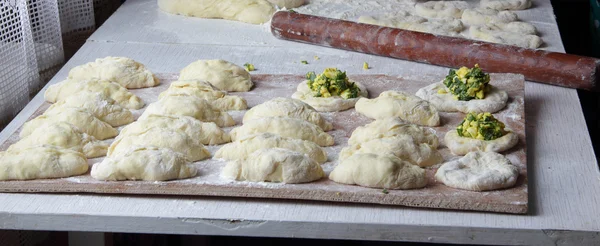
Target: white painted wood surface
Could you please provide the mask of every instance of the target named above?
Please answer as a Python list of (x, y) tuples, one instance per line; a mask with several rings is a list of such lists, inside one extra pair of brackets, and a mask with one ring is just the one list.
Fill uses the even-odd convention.
[[(575, 90), (532, 83), (526, 83), (526, 102), (530, 211), (529, 216), (419, 209), (371, 205), (271, 200), (200, 197), (166, 197), (38, 194), (0, 194), (0, 228), (9, 229), (95, 231), (284, 237), (412, 241), (490, 244), (552, 245), (598, 245), (600, 238), (600, 176), (578, 99)], [(247, 38), (257, 40), (240, 42), (233, 39), (235, 33), (251, 36), (253, 32), (243, 32), (239, 29), (250, 25), (229, 23), (207, 33), (216, 21), (198, 21), (197, 26), (182, 27), (176, 16), (160, 17), (160, 21), (171, 21), (173, 30), (194, 29), (198, 36), (179, 40), (168, 40), (168, 33), (149, 40), (143, 39), (153, 36), (151, 26), (166, 25), (150, 19), (144, 28), (131, 25), (151, 12), (140, 7), (154, 0), (129, 0), (122, 9), (105, 24), (65, 66), (50, 83), (55, 83), (66, 77), (68, 70), (77, 65), (108, 55), (131, 57), (145, 64), (154, 72), (175, 72), (197, 59), (221, 58), (240, 64), (251, 61), (257, 68), (256, 73), (302, 74), (334, 65), (351, 73), (403, 75), (423, 73), (443, 75), (448, 72), (445, 68), (301, 44), (296, 44), (275, 40), (266, 33)], [(43, 90), (0, 135), (0, 143), (14, 132), (43, 101)], [(364, 60), (372, 66), (371, 70), (361, 70)], [(137, 35), (124, 35), (136, 29), (140, 30)], [(217, 31), (231, 33), (217, 38)], [(301, 65), (299, 60), (309, 60), (309, 65)], [(114, 18), (121, 18), (125, 23), (117, 23)], [(312, 58), (316, 55), (322, 58), (316, 62)]]

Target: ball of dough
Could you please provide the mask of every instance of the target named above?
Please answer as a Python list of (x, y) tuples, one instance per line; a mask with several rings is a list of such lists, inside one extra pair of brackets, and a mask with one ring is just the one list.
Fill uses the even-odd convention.
[(91, 176), (95, 179), (109, 181), (133, 180), (156, 181), (163, 181), (189, 178), (197, 175), (197, 168), (186, 159), (185, 155), (179, 153), (167, 148), (133, 146), (121, 154), (105, 158), (102, 162), (93, 166), (91, 172)]
[(49, 145), (44, 145), (15, 151), (0, 152), (0, 180), (26, 180), (39, 179), (62, 178), (79, 175), (86, 173), (89, 167), (86, 158), (82, 153), (68, 149), (61, 148)]
[(515, 46), (526, 48), (535, 49), (541, 46), (543, 42), (539, 36), (535, 35), (529, 35), (515, 32), (507, 31), (501, 31), (489, 26), (471, 26), (469, 29), (469, 36), (474, 39), (488, 42), (495, 43), (510, 45)]
[(469, 7), (468, 3), (464, 1), (428, 1), (430, 2), (418, 3), (415, 6), (415, 11), (418, 15), (429, 18), (461, 18), (463, 10)]
[(501, 152), (505, 151), (513, 147), (517, 144), (519, 139), (517, 135), (511, 131), (507, 130), (509, 132), (502, 137), (492, 140), (482, 140), (464, 137), (459, 136), (457, 131), (455, 129), (447, 132), (444, 139), (447, 146), (453, 154), (458, 155), (464, 155), (472, 151)]
[[(494, 113), (500, 111), (505, 107), (508, 100), (508, 93), (494, 86), (487, 92), (484, 99), (474, 99), (467, 101), (456, 100), (453, 95), (442, 82), (438, 82), (420, 89), (416, 92), (416, 96), (428, 101), (438, 110), (444, 112), (460, 112), (467, 113), (471, 112), (482, 113), (487, 112)], [(438, 93), (443, 90), (446, 93)]]
[(348, 141), (349, 145), (354, 145), (364, 143), (374, 139), (403, 136), (409, 136), (419, 143), (425, 143), (431, 146), (432, 148), (437, 149), (439, 142), (435, 131), (429, 128), (422, 127), (412, 124), (407, 124), (400, 119), (395, 117), (393, 118), (389, 118), (376, 120), (364, 126), (360, 126), (355, 129)]
[(362, 98), (357, 102), (355, 107), (357, 112), (373, 119), (383, 119), (393, 117), (398, 117), (407, 122), (421, 125), (432, 126), (437, 126), (440, 124), (440, 120), (438, 112), (430, 103), (418, 97), (399, 91), (384, 91), (377, 98), (373, 99)]
[(97, 59), (93, 62), (78, 66), (70, 70), (68, 77), (70, 79), (80, 81), (82, 80), (97, 79), (115, 82), (126, 88), (133, 89), (140, 88), (153, 87), (160, 84), (159, 80), (142, 64), (132, 59), (124, 57), (109, 57)]
[(292, 98), (300, 100), (311, 106), (318, 111), (323, 112), (334, 112), (346, 110), (354, 107), (357, 101), (362, 97), (367, 97), (368, 93), (367, 88), (359, 82), (354, 82), (360, 90), (360, 95), (356, 98), (345, 99), (339, 96), (326, 97), (314, 97), (312, 92), (308, 86), (307, 81), (304, 81), (298, 85), (297, 90), (292, 96)]
[(319, 163), (325, 163), (328, 159), (327, 154), (320, 146), (310, 141), (305, 140), (282, 137), (278, 135), (270, 133), (260, 133), (258, 134), (250, 135), (232, 143), (224, 145), (215, 153), (214, 158), (221, 158), (227, 160), (232, 160), (245, 159), (257, 150), (272, 148), (281, 148), (305, 154)]
[(200, 60), (192, 63), (183, 69), (181, 70), (179, 80), (197, 80), (206, 81), (210, 83), (220, 90), (228, 91), (241, 92), (249, 91), (254, 85), (248, 72), (243, 68), (225, 60)]
[(114, 127), (128, 124), (134, 121), (133, 114), (128, 110), (122, 107), (113, 100), (105, 96), (101, 93), (86, 91), (82, 91), (57, 102), (52, 105), (44, 114), (50, 114), (54, 111), (64, 107), (81, 108), (92, 114), (100, 120), (109, 124)]
[(325, 131), (329, 131), (333, 128), (331, 123), (326, 121), (313, 107), (297, 99), (278, 97), (256, 106), (247, 111), (242, 121), (247, 122), (258, 118), (275, 117), (283, 116), (288, 117), (301, 119), (317, 125)]
[(507, 23), (517, 21), (519, 17), (514, 12), (508, 11), (498, 11), (498, 10), (483, 8), (485, 9), (466, 9), (462, 14), (461, 20), (465, 24), (475, 26), (479, 26), (487, 24)]
[(411, 189), (422, 188), (427, 185), (426, 171), (419, 167), (390, 154), (376, 154), (368, 153), (366, 154), (356, 154), (340, 162), (331, 173), (329, 178), (335, 182), (340, 183), (375, 188), (398, 189)]
[(28, 136), (37, 129), (45, 125), (60, 122), (66, 122), (73, 125), (83, 132), (96, 138), (102, 140), (115, 137), (118, 133), (117, 130), (105, 122), (101, 121), (85, 110), (80, 108), (70, 108), (66, 107), (64, 108), (60, 108), (52, 111), (47, 114), (41, 115), (28, 122), (25, 123), (20, 133), (21, 138)]
[(113, 100), (122, 107), (132, 109), (139, 109), (143, 107), (144, 103), (141, 98), (130, 92), (122, 86), (116, 83), (103, 80), (93, 79), (84, 81), (70, 80), (66, 80), (56, 84), (49, 86), (44, 95), (45, 100), (52, 103), (55, 103), (82, 91), (87, 91), (100, 93), (104, 96)]
[(519, 176), (519, 171), (517, 167), (513, 165), (507, 158), (500, 154), (492, 152), (483, 152), (478, 151), (468, 153), (467, 155), (457, 160), (445, 163), (438, 169), (435, 175), (435, 179), (450, 187), (467, 190), (476, 191), (484, 191), (508, 188), (514, 186)]
[(234, 110), (243, 110), (248, 108), (247, 102), (244, 98), (237, 96), (231, 96), (215, 87), (211, 84), (207, 82), (198, 80), (186, 80), (184, 81), (176, 81), (171, 83), (170, 87), (159, 95), (159, 99), (171, 95), (185, 95), (198, 97), (207, 100), (214, 108), (225, 111)]
[(270, 149), (262, 149), (255, 152), (246, 159), (229, 162), (222, 172), (223, 177), (236, 180), (245, 180), (253, 182), (280, 182), (292, 184), (295, 183), (306, 183), (318, 180), (324, 177), (325, 174), (321, 167), (316, 161), (301, 153), (279, 148), (272, 148)]
[(239, 127), (233, 129), (230, 133), (232, 140), (236, 141), (250, 135), (267, 132), (279, 135), (285, 137), (305, 140), (313, 142), (321, 146), (330, 146), (334, 144), (334, 140), (332, 136), (326, 133), (319, 127), (309, 122), (300, 119), (284, 117), (272, 117), (268, 118), (259, 118), (248, 122)]
[(204, 18), (209, 18), (233, 20), (254, 24), (260, 24), (268, 22), (273, 14), (276, 10), (272, 4), (265, 0), (186, 0), (158, 0), (158, 5), (160, 9), (166, 12), (174, 14)]
[(236, 124), (231, 116), (227, 113), (214, 108), (208, 101), (194, 96), (180, 95), (170, 95), (162, 98), (156, 102), (152, 103), (148, 107), (140, 117), (142, 120), (151, 115), (187, 116), (192, 117), (201, 121), (209, 122), (213, 122), (222, 127), (232, 126)]
[(480, 3), (480, 7), (482, 8), (486, 8), (500, 10), (522, 10), (530, 8), (532, 4), (531, 0), (481, 0)]

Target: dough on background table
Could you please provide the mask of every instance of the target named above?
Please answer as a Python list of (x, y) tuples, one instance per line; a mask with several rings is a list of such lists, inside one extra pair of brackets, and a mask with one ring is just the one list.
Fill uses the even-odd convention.
[(260, 24), (268, 22), (276, 10), (273, 4), (265, 0), (246, 0), (242, 1), (238, 0), (158, 0), (158, 5), (160, 9), (166, 12), (174, 14), (203, 18), (225, 19), (239, 21), (254, 24)]
[(39, 179), (62, 178), (79, 175), (86, 173), (89, 167), (86, 157), (80, 152), (48, 145), (43, 145), (21, 150), (13, 151), (0, 152), (0, 180), (26, 180)]
[(312, 107), (318, 111), (323, 112), (330, 112), (343, 111), (354, 107), (357, 101), (362, 97), (367, 97), (368, 93), (367, 88), (362, 84), (358, 82), (353, 81), (360, 90), (360, 95), (356, 98), (345, 99), (339, 96), (326, 97), (314, 97), (312, 92), (308, 86), (307, 81), (304, 81), (298, 85), (297, 90), (292, 96), (292, 98), (300, 100), (304, 102)]
[(447, 132), (444, 138), (446, 145), (451, 151), (454, 155), (464, 155), (470, 152), (475, 151), (485, 151), (502, 152), (507, 150), (513, 147), (517, 144), (519, 139), (518, 135), (508, 129), (508, 133), (501, 137), (493, 140), (483, 140), (464, 137), (459, 136), (457, 131), (454, 129)]
[(135, 89), (140, 88), (153, 87), (160, 84), (159, 80), (142, 64), (132, 59), (124, 57), (109, 57), (97, 59), (93, 62), (78, 66), (69, 71), (69, 79), (80, 81), (96, 78), (102, 80), (112, 81), (117, 83), (128, 89)]
[(239, 96), (235, 96), (227, 95), (227, 92), (218, 89), (208, 82), (197, 80), (185, 80), (183, 81), (176, 81), (171, 83), (170, 87), (159, 95), (159, 99), (171, 95), (184, 95), (195, 96), (208, 101), (214, 108), (225, 111), (232, 110), (243, 110), (248, 108), (246, 100)]
[(231, 116), (226, 112), (216, 109), (206, 100), (194, 96), (180, 95), (170, 95), (164, 97), (153, 103), (151, 103), (140, 117), (142, 120), (152, 114), (178, 116), (189, 116), (204, 122), (213, 122), (222, 127), (233, 126), (235, 123)]
[(362, 23), (369, 24), (402, 29), (413, 31), (429, 33), (448, 36), (457, 36), (464, 28), (464, 26), (460, 20), (451, 18), (439, 19), (428, 19), (418, 16), (411, 15), (407, 12), (401, 12), (395, 16), (380, 17), (366, 16), (360, 16), (357, 22)]
[(230, 179), (243, 181), (245, 180), (253, 182), (281, 182), (290, 184), (299, 183), (306, 183), (318, 180), (324, 177), (325, 173), (318, 163), (304, 154), (286, 149), (274, 148), (257, 150), (246, 159), (236, 160), (228, 163), (223, 170), (221, 176)]
[(270, 133), (260, 133), (256, 134), (250, 135), (228, 144), (227, 144), (222, 147), (215, 153), (214, 158), (219, 159), (232, 160), (245, 159), (257, 150), (272, 148), (281, 148), (286, 149), (304, 154), (321, 164), (326, 162), (328, 158), (325, 150), (315, 143), (305, 140), (282, 137), (278, 135)]
[(49, 86), (44, 95), (46, 101), (53, 103), (55, 103), (68, 97), (80, 92), (85, 91), (100, 93), (104, 96), (113, 100), (122, 107), (130, 109), (139, 109), (143, 107), (144, 103), (141, 98), (130, 92), (127, 89), (116, 83), (104, 80), (93, 79), (80, 81), (68, 79), (53, 85)]
[(334, 140), (332, 136), (326, 133), (320, 128), (318, 126), (306, 121), (300, 119), (285, 117), (272, 117), (268, 118), (259, 118), (245, 123), (241, 126), (233, 129), (230, 133), (232, 140), (235, 141), (239, 140), (247, 136), (259, 133), (264, 133), (266, 132), (276, 134), (285, 137), (305, 140), (313, 142), (321, 146), (330, 146), (334, 144)]
[(347, 142), (351, 145), (355, 145), (365, 143), (374, 139), (403, 136), (409, 136), (419, 143), (426, 143), (436, 150), (439, 145), (439, 141), (433, 129), (418, 126), (413, 124), (409, 124), (396, 117), (387, 118), (376, 120), (364, 126), (360, 126), (355, 129)]
[(304, 5), (306, 2), (306, 0), (267, 0), (279, 8), (284, 8), (289, 9), (298, 7)]
[(192, 117), (184, 116), (151, 115), (150, 115), (149, 115), (125, 127), (120, 131), (119, 136), (135, 135), (154, 127), (167, 128), (181, 131), (186, 134), (192, 139), (194, 139), (205, 145), (216, 145), (231, 142), (231, 139), (229, 134), (223, 130), (213, 122), (202, 122)]
[(426, 171), (419, 167), (390, 154), (380, 154), (367, 153), (365, 154), (356, 154), (338, 163), (338, 164), (328, 177), (333, 181), (339, 183), (375, 188), (398, 189), (413, 189), (422, 188), (427, 185)]
[(283, 116), (305, 120), (318, 126), (325, 131), (329, 131), (333, 129), (332, 123), (326, 121), (313, 107), (299, 100), (290, 98), (277, 97), (253, 107), (244, 114), (243, 122), (247, 122), (258, 118), (275, 117)]
[(435, 175), (435, 179), (450, 187), (467, 190), (476, 191), (484, 191), (508, 188), (514, 186), (519, 176), (519, 171), (517, 167), (513, 165), (507, 158), (500, 154), (493, 152), (486, 152), (477, 151), (469, 153), (465, 156), (459, 159), (445, 163), (438, 169)]
[(516, 46), (525, 48), (534, 49), (539, 48), (543, 43), (540, 37), (536, 35), (525, 34), (498, 30), (492, 27), (486, 26), (471, 26), (469, 29), (469, 36), (474, 39), (494, 43), (504, 44)]
[(438, 164), (443, 161), (443, 157), (437, 149), (426, 143), (422, 143), (417, 141), (408, 135), (394, 136), (396, 137), (379, 138), (346, 147), (340, 151), (339, 160), (342, 161), (355, 154), (365, 153), (382, 154), (390, 154), (421, 167), (426, 167)]
[(27, 137), (37, 129), (45, 125), (60, 122), (66, 122), (73, 125), (83, 132), (100, 140), (103, 140), (117, 136), (118, 131), (107, 123), (100, 120), (86, 110), (79, 108), (70, 108), (66, 107), (51, 111), (47, 114), (41, 115), (24, 124), (20, 133), (21, 138)]
[(440, 120), (438, 112), (436, 108), (428, 102), (420, 98), (401, 91), (390, 91), (383, 91), (377, 98), (372, 99), (362, 98), (357, 102), (355, 107), (357, 112), (370, 118), (375, 119), (383, 119), (393, 117), (398, 117), (407, 122), (420, 125), (431, 126), (437, 126), (440, 124)]
[(531, 0), (481, 0), (480, 3), (480, 7), (482, 8), (486, 8), (500, 10), (522, 10), (530, 8), (532, 4)]
[(485, 9), (478, 8), (474, 9), (466, 9), (462, 14), (461, 20), (464, 24), (476, 26), (481, 25), (489, 24), (506, 23), (513, 22), (518, 20), (517, 14), (511, 11), (500, 11), (493, 9)]
[(134, 146), (152, 146), (162, 148), (168, 148), (185, 155), (188, 160), (193, 162), (210, 158), (210, 153), (197, 139), (193, 139), (183, 132), (182, 131), (168, 128), (152, 127), (145, 131), (135, 134), (131, 133), (121, 136), (120, 134), (109, 147), (107, 155), (109, 157), (124, 153)]
[(533, 25), (529, 23), (520, 21), (513, 21), (515, 22), (503, 23), (488, 23), (481, 26), (488, 30), (495, 31), (500, 31), (509, 32), (528, 35), (536, 35), (537, 31), (537, 28)]
[(415, 11), (418, 15), (429, 18), (461, 18), (464, 9), (469, 8), (469, 4), (464, 1), (429, 1), (422, 3), (417, 3), (415, 6)]
[[(484, 99), (474, 99), (467, 101), (456, 100), (453, 95), (442, 82), (438, 82), (420, 89), (416, 92), (416, 96), (428, 101), (438, 110), (442, 112), (461, 112), (466, 113), (473, 112), (480, 113), (487, 112), (494, 113), (500, 111), (505, 107), (508, 100), (508, 93), (490, 84), (490, 89), (486, 94)], [(440, 90), (445, 91), (445, 93), (439, 93)]]
[(101, 93), (86, 91), (82, 91), (59, 101), (53, 104), (50, 108), (46, 110), (44, 114), (52, 114), (53, 111), (66, 107), (82, 108), (94, 115), (98, 119), (107, 123), (114, 127), (128, 124), (134, 121), (133, 114), (129, 110), (122, 107), (113, 100), (105, 96)]
[(179, 153), (167, 148), (161, 148), (145, 146), (132, 146), (122, 153), (105, 158), (102, 162), (94, 165), (91, 171), (91, 176), (95, 179), (109, 181), (135, 180), (154, 181), (163, 181), (188, 178), (196, 176), (198, 171), (194, 164), (190, 163), (186, 158), (184, 154)]
[(225, 60), (199, 60), (192, 63), (181, 70), (179, 80), (196, 80), (207, 81), (220, 90), (238, 92), (243, 92), (250, 91), (254, 84), (251, 80), (250, 74), (243, 68)]
[(49, 145), (81, 152), (88, 158), (92, 158), (105, 156), (108, 148), (108, 144), (98, 140), (94, 137), (80, 131), (77, 127), (65, 122), (58, 122), (47, 124), (35, 129), (31, 134), (23, 138), (8, 148), (7, 151), (11, 152), (15, 152), (43, 145)]

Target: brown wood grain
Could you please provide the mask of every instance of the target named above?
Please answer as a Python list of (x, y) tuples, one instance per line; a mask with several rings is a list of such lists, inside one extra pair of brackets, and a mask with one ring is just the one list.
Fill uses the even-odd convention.
[[(520, 176), (514, 188), (484, 192), (474, 192), (451, 188), (435, 181), (433, 177), (438, 166), (427, 168), (428, 185), (424, 189), (406, 190), (391, 190), (386, 195), (379, 189), (339, 184), (325, 178), (313, 183), (303, 184), (277, 184), (225, 181), (217, 178), (225, 162), (218, 160), (207, 160), (195, 163), (201, 172), (198, 176), (190, 179), (161, 182), (134, 181), (108, 182), (94, 180), (89, 174), (70, 178), (26, 181), (10, 181), (0, 182), (0, 192), (53, 193), (94, 193), (117, 194), (166, 195), (247, 197), (277, 199), (310, 200), (352, 203), (363, 203), (431, 208), (523, 214), (528, 212), (528, 188), (526, 151), (524, 85), (523, 76), (512, 74), (491, 74), (492, 84), (508, 92), (510, 98), (507, 107), (494, 115), (520, 136), (520, 140), (517, 146), (504, 153), (520, 170)], [(296, 86), (305, 77), (301, 75), (252, 75), (255, 86), (251, 92), (233, 93), (247, 99), (249, 106), (254, 106), (277, 96), (289, 97), (295, 90)], [(427, 75), (415, 77), (395, 77), (384, 75), (349, 75), (352, 80), (360, 82), (367, 86), (370, 97), (376, 97), (385, 90), (400, 90), (412, 93), (423, 87), (440, 79), (438, 75)], [(369, 123), (371, 120), (357, 113), (352, 109), (341, 112), (325, 113), (325, 117), (333, 122), (334, 130), (329, 133), (335, 136), (336, 142), (334, 146), (325, 148), (329, 155), (329, 162), (323, 166), (327, 173), (335, 166), (338, 150), (347, 145), (347, 139), (356, 127)], [(441, 145), (439, 150), (446, 161), (460, 157), (452, 155), (443, 142), (443, 134), (457, 126), (465, 115), (461, 113), (440, 113), (442, 126), (433, 128), (436, 132)], [(140, 95), (149, 104), (178, 77), (173, 74), (159, 74), (162, 83), (159, 87), (131, 90), (134, 94)], [(0, 149), (4, 150), (18, 139), (18, 130), (5, 142), (0, 145)], [(51, 104), (43, 103), (31, 118), (42, 114)], [(243, 112), (239, 112), (238, 117), (234, 117), (239, 126)], [(102, 158), (90, 159), (90, 165), (100, 162)]]
[(479, 64), (481, 68), (488, 72), (499, 73), (512, 73), (523, 74), (527, 80), (565, 87), (590, 90), (598, 90), (597, 82), (600, 70), (600, 59), (547, 51), (522, 48), (518, 47), (470, 40), (462, 38), (435, 35), (431, 34), (341, 20), (284, 11), (278, 11), (272, 19), (271, 29), (274, 36), (278, 38), (359, 52), (454, 68)]

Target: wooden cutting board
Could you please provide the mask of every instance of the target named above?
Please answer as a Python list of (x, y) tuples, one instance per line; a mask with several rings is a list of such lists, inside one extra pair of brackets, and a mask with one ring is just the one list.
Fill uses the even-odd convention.
[[(189, 179), (163, 182), (131, 181), (111, 182), (97, 181), (91, 178), (89, 174), (62, 179), (0, 182), (0, 192), (63, 193), (94, 193), (206, 196), (248, 197), (282, 199), (313, 200), (336, 202), (380, 204), (430, 208), (464, 210), (524, 214), (528, 209), (528, 197), (524, 102), (524, 76), (513, 74), (491, 74), (492, 84), (508, 92), (510, 97), (507, 107), (494, 115), (520, 136), (519, 144), (505, 153), (514, 165), (520, 168), (520, 176), (515, 187), (498, 191), (478, 192), (467, 191), (451, 188), (435, 181), (433, 177), (438, 165), (427, 169), (427, 174), (429, 183), (424, 189), (408, 190), (391, 190), (386, 194), (383, 190), (335, 183), (326, 178), (316, 182), (305, 184), (293, 184), (240, 182), (222, 179), (219, 175), (226, 162), (212, 159), (195, 163), (200, 170), (198, 176)], [(249, 92), (231, 94), (243, 96), (251, 107), (276, 97), (290, 97), (298, 84), (304, 80), (304, 75), (252, 75), (256, 87)], [(341, 149), (347, 145), (347, 141), (353, 130), (372, 121), (352, 110), (323, 114), (334, 126), (334, 131), (327, 132), (335, 137), (335, 146), (325, 147), (330, 161), (322, 165), (328, 175), (337, 163), (337, 157)], [(351, 75), (351, 80), (361, 82), (367, 86), (371, 98), (378, 96), (383, 91), (393, 89), (414, 93), (420, 88), (432, 83), (440, 81), (442, 77), (429, 75), (408, 77), (394, 77), (383, 75)], [(463, 113), (440, 113), (442, 126), (434, 128), (441, 142), (440, 150), (446, 161), (460, 158), (451, 154), (444, 144), (443, 137), (447, 131), (455, 128), (464, 118)], [(142, 98), (148, 104), (157, 100), (158, 94), (168, 88), (169, 84), (177, 79), (177, 74), (157, 74), (163, 84), (153, 88), (130, 90)], [(18, 130), (5, 142), (0, 145), (0, 149), (5, 150), (18, 139)], [(245, 111), (232, 111), (231, 114), (239, 126)], [(41, 114), (51, 105), (45, 102), (31, 117), (31, 119)], [(214, 154), (221, 146), (206, 146)], [(89, 159), (90, 165), (100, 162), (103, 158)], [(146, 108), (133, 112), (137, 118)]]

